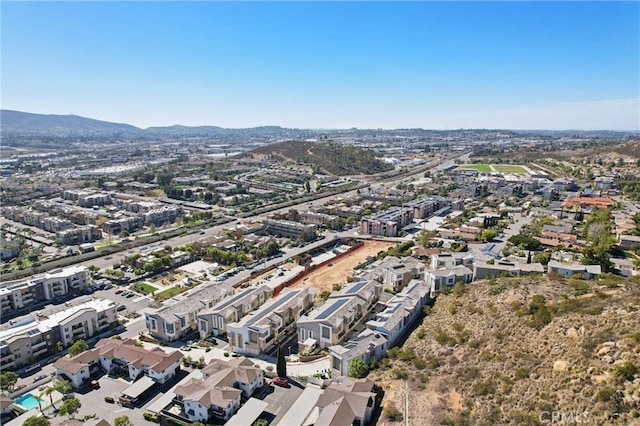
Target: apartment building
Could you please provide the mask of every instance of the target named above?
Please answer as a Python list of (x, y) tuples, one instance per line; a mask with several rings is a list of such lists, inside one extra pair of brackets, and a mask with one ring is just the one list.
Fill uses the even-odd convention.
[(264, 285), (256, 287), (249, 287), (241, 290), (234, 295), (230, 295), (214, 306), (197, 314), (198, 328), (201, 339), (211, 335), (217, 336), (226, 334), (227, 330), (226, 328), (227, 324), (238, 322), (246, 315), (262, 306), (272, 295), (273, 291), (269, 286)]
[(48, 273), (34, 276), (28, 280), (5, 284), (0, 289), (0, 308), (5, 315), (13, 311), (20, 310), (41, 302), (58, 298), (72, 292), (78, 292), (86, 288), (90, 281), (90, 276), (87, 270), (84, 266), (74, 266), (68, 268), (53, 270)]
[(307, 225), (296, 222), (285, 220), (267, 220), (264, 222), (266, 234), (297, 240), (311, 241), (316, 238), (316, 227), (313, 225)]
[(176, 401), (183, 406), (184, 413), (191, 422), (217, 423), (226, 422), (239, 409), (242, 397), (248, 398), (264, 384), (264, 377), (261, 369), (253, 366), (252, 362), (245, 358), (237, 358), (227, 361), (213, 360), (202, 371), (203, 379), (192, 378), (184, 384), (181, 384), (175, 388)]
[(144, 223), (147, 225), (151, 225), (160, 226), (167, 222), (174, 222), (176, 218), (182, 214), (182, 209), (178, 207), (172, 206), (165, 206), (159, 208), (147, 211), (141, 214), (144, 219)]
[(408, 208), (393, 207), (366, 218), (361, 219), (360, 234), (394, 237), (398, 236), (401, 229), (413, 221), (413, 210)]
[(116, 303), (107, 299), (95, 299), (47, 316), (38, 316), (19, 321), (13, 326), (0, 332), (0, 366), (2, 370), (9, 369), (13, 370), (31, 363), (38, 359), (56, 352), (58, 341), (66, 348), (79, 339), (87, 339), (107, 329), (117, 322)]
[(373, 309), (379, 297), (382, 288), (380, 284), (374, 281), (360, 281), (352, 284), (337, 293), (332, 295), (321, 305), (299, 319), (296, 323), (300, 351), (304, 352), (307, 348), (316, 347), (325, 348), (340, 343)]
[(463, 200), (446, 197), (431, 197), (423, 199), (417, 200), (407, 203), (406, 207), (412, 209), (414, 219), (425, 219), (437, 215), (442, 215), (452, 210), (463, 210), (464, 206)]
[(144, 218), (139, 216), (126, 216), (106, 221), (102, 226), (102, 229), (106, 232), (113, 234), (118, 234), (124, 231), (129, 232), (133, 232), (141, 228), (144, 224)]
[(285, 335), (289, 327), (293, 325), (303, 314), (313, 306), (316, 293), (315, 288), (302, 288), (300, 289), (286, 289), (278, 296), (272, 299), (255, 311), (245, 316), (239, 321), (227, 324), (227, 331), (231, 351), (245, 354), (258, 355), (273, 347), (274, 341)]
[(149, 377), (156, 383), (165, 383), (175, 376), (180, 369), (180, 365), (183, 355), (179, 350), (168, 353), (159, 347), (155, 347), (151, 350), (135, 346), (137, 340), (133, 339), (118, 340), (112, 339), (102, 339), (96, 343), (95, 347), (73, 357), (67, 355), (57, 360), (54, 364), (56, 374), (68, 380), (77, 388), (90, 378), (91, 372), (99, 366), (105, 371), (109, 372), (126, 369), (130, 379), (134, 381), (143, 375)]
[(145, 313), (145, 318), (148, 331), (151, 336), (162, 341), (171, 342), (178, 340), (188, 333), (198, 330), (197, 314), (206, 309), (211, 308), (217, 303), (232, 293), (231, 287), (224, 285), (219, 285), (216, 283), (209, 283), (180, 295), (175, 303), (167, 305), (155, 312), (149, 313)]
[(297, 220), (304, 224), (314, 225), (319, 226), (325, 227), (329, 229), (339, 229), (340, 225), (341, 225), (340, 218), (337, 216), (323, 213), (319, 213), (310, 211), (300, 212), (297, 216)]
[(87, 225), (61, 231), (56, 233), (56, 239), (66, 245), (76, 245), (93, 242), (102, 238), (102, 232), (96, 225)]

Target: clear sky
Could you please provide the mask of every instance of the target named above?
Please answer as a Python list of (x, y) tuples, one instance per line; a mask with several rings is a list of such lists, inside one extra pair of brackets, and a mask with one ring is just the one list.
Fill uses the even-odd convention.
[(37, 113), (73, 114), (144, 127), (173, 124), (236, 127), (267, 125), (308, 128), (426, 128), (593, 129), (636, 130), (640, 129), (640, 2), (417, 2), (397, 3), (375, 2), (230, 2), (1, 2), (1, 107)]

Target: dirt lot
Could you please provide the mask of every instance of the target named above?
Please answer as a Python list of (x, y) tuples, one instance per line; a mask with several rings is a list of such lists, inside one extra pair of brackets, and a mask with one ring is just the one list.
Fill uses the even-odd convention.
[[(354, 250), (340, 258), (324, 265), (311, 273), (304, 278), (300, 279), (291, 285), (292, 288), (303, 286), (309, 286), (318, 289), (318, 294), (325, 290), (331, 291), (334, 284), (339, 283), (344, 283), (345, 279), (350, 275), (354, 267), (361, 263), (369, 256), (376, 256), (380, 251), (384, 251), (395, 245), (394, 243), (375, 241), (366, 241), (364, 245)], [(330, 264), (334, 266), (327, 266)]]

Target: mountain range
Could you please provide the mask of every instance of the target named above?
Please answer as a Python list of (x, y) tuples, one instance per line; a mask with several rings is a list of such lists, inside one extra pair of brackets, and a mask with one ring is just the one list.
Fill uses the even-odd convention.
[(636, 132), (588, 131), (541, 131), (529, 130), (521, 131), (474, 129), (462, 130), (395, 129), (391, 130), (375, 129), (353, 129), (318, 130), (285, 128), (278, 126), (262, 126), (240, 129), (233, 129), (214, 126), (186, 126), (178, 125), (155, 127), (143, 129), (124, 123), (116, 123), (72, 115), (39, 114), (4, 109), (0, 111), (0, 130), (4, 139), (11, 136), (52, 137), (79, 137), (83, 138), (100, 137), (134, 137), (164, 138), (187, 137), (264, 137), (280, 139), (295, 139), (316, 137), (325, 134), (350, 137), (377, 136), (427, 137), (453, 134), (464, 139), (469, 137), (477, 138), (479, 132), (486, 139), (500, 139), (525, 135), (535, 135), (556, 137), (565, 136), (610, 137), (623, 137)]

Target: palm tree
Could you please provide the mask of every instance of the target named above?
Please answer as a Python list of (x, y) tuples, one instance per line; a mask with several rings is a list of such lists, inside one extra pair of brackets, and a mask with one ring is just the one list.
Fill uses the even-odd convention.
[(54, 386), (50, 386), (46, 387), (42, 393), (43, 395), (48, 396), (49, 396), (51, 405), (55, 410), (56, 408), (54, 404), (52, 396), (53, 394), (57, 389), (56, 390), (56, 385), (52, 385)]

